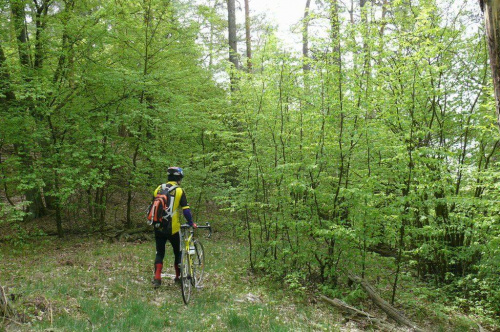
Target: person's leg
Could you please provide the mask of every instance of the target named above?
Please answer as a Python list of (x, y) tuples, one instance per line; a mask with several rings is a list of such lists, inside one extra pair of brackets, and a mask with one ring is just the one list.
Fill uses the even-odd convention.
[(179, 280), (180, 274), (180, 268), (179, 268), (181, 260), (180, 241), (180, 236), (179, 232), (176, 233), (170, 236), (169, 240), (172, 246), (174, 254), (174, 259), (175, 279), (176, 281)]
[(163, 236), (160, 234), (156, 233), (155, 236), (156, 247), (155, 266), (155, 272), (154, 283), (155, 287), (159, 287), (161, 284), (161, 274), (163, 265), (163, 261), (165, 254), (165, 247), (167, 239), (167, 237)]

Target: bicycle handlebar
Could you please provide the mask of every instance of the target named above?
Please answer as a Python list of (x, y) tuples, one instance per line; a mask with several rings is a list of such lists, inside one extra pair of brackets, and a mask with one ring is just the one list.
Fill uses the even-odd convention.
[[(207, 229), (209, 230), (209, 234), (208, 236), (210, 239), (212, 232), (211, 226), (209, 222), (207, 222), (205, 226), (197, 225), (197, 229)], [(183, 229), (191, 228), (193, 227), (188, 224), (183, 224), (180, 226), (182, 230)]]

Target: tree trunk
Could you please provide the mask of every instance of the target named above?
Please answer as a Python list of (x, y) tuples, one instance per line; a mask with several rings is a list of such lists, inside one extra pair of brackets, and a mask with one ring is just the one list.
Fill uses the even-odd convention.
[(499, 19), (500, 15), (500, 0), (480, 0), (480, 5), (484, 14), (490, 61), (493, 81), (494, 93), (496, 104), (497, 125), (500, 130), (500, 39), (499, 41), (500, 33), (500, 23)]
[[(32, 189), (28, 189), (26, 193), (25, 192), (26, 200), (32, 203), (28, 206), (28, 213), (30, 214), (29, 218), (35, 219), (46, 215), (46, 211), (42, 198), (40, 191), (37, 187)], [(28, 166), (31, 167), (31, 164)]]
[(129, 182), (128, 180), (127, 201), (126, 222), (125, 227), (128, 229), (132, 228), (132, 221), (131, 214), (133, 197), (132, 186), (131, 182), (133, 179), (137, 165), (137, 158), (139, 151), (139, 143), (137, 143), (132, 160), (132, 173), (131, 171)]
[(237, 36), (236, 23), (235, 4), (235, 0), (227, 0), (228, 12), (228, 32), (229, 54), (229, 61), (234, 64), (235, 68), (238, 69), (239, 67), (237, 53)]
[(10, 3), (15, 32), (17, 39), (18, 50), (20, 62), (23, 67), (27, 68), (31, 67), (30, 53), (28, 41), (28, 37), (25, 19), (25, 11), (24, 7), (25, 5), (24, 1), (20, 0), (11, 0)]
[[(62, 210), (61, 205), (61, 200), (58, 196), (55, 200), (56, 220), (57, 233), (59, 238), (63, 238), (64, 234), (62, 224), (62, 213), (61, 215)], [(54, 171), (54, 178), (56, 192), (59, 193), (60, 191), (59, 179), (59, 175), (57, 171)]]
[[(30, 69), (32, 69), (32, 64), (28, 39), (28, 34), (26, 24), (25, 1), (19, 0), (11, 0), (10, 3), (11, 7), (12, 19), (14, 26), (18, 49), (19, 59), (22, 69), (25, 82), (30, 82), (31, 78), (29, 74)], [(46, 213), (42, 198), (41, 193), (39, 188), (26, 189), (25, 195), (27, 201), (31, 202), (28, 208), (29, 218), (37, 218), (45, 215)], [(30, 172), (32, 169), (32, 159), (30, 149), (24, 144), (16, 144), (15, 148), (23, 164), (25, 172)], [(32, 104), (33, 102), (31, 98), (26, 98), (26, 105), (20, 105), (24, 108), (33, 109)], [(10, 98), (14, 97), (13, 91), (12, 93), (11, 91)]]
[(245, 0), (245, 21), (246, 41), (246, 46), (247, 64), (247, 68), (248, 72), (251, 72), (252, 68), (252, 56), (250, 26), (250, 15), (249, 4), (249, 0)]
[[(236, 16), (235, 11), (235, 0), (227, 0), (228, 14), (228, 33), (229, 55), (229, 61), (234, 65), (234, 69), (239, 69), (237, 50)], [(233, 70), (230, 75), (231, 85), (231, 91), (236, 91), (236, 77)]]
[(42, 41), (42, 37), (46, 24), (46, 18), (48, 11), (49, 5), (49, 1), (43, 0), (39, 6), (35, 0), (36, 12), (35, 22), (36, 26), (35, 48), (34, 61), (34, 68), (39, 69), (43, 67), (44, 52), (43, 48), (44, 42)]
[(303, 45), (302, 49), (303, 57), (303, 71), (306, 72), (310, 70), (309, 57), (308, 35), (309, 19), (309, 13), (311, 0), (307, 0), (306, 5), (304, 10), (303, 29)]

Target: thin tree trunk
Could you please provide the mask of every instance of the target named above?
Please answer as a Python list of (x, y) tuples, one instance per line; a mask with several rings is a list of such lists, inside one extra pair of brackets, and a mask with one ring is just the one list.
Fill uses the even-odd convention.
[[(60, 199), (58, 196), (55, 201), (56, 218), (56, 222), (58, 237), (61, 238), (64, 236), (62, 225), (61, 208)], [(55, 184), (55, 188), (58, 193), (60, 191), (59, 184), (59, 175), (57, 171), (54, 171), (54, 175), (55, 179), (54, 178)]]
[(500, 16), (500, 0), (480, 0), (480, 5), (484, 14), (490, 61), (490, 65), (492, 73), (494, 92), (496, 104), (497, 125), (500, 130), (500, 39), (500, 22), (498, 19)]
[(228, 32), (229, 54), (229, 60), (234, 66), (237, 70), (239, 67), (237, 53), (237, 40), (236, 19), (235, 0), (227, 0), (228, 12)]
[(386, 17), (388, 10), (387, 11), (388, 4), (388, 0), (383, 0), (382, 7), (382, 13), (381, 22), (381, 26), (379, 31), (380, 37), (383, 37), (385, 29), (387, 23), (386, 21)]
[[(410, 204), (408, 196), (410, 195), (411, 187), (413, 179), (414, 162), (413, 157), (413, 151), (415, 148), (413, 144), (414, 136), (414, 126), (415, 122), (414, 118), (415, 106), (415, 101), (413, 101), (413, 105), (410, 109), (410, 116), (411, 124), (409, 136), (409, 146), (407, 147), (408, 153), (408, 173), (407, 178), (405, 182), (405, 187), (402, 191), (402, 197), (406, 200), (405, 205), (404, 212), (402, 217), (401, 224), (399, 232), (399, 243), (398, 256), (396, 260), (396, 271), (393, 286), (392, 292), (391, 303), (394, 304), (399, 277), (400, 267), (401, 266), (403, 249), (404, 249), (405, 229), (410, 212)], [(414, 72), (413, 83), (415, 83), (416, 77), (416, 72)], [(415, 84), (413, 84), (413, 95), (415, 95)]]
[(133, 168), (132, 167), (133, 170), (130, 175), (131, 179), (129, 179), (128, 183), (127, 198), (126, 219), (126, 228), (128, 229), (132, 228), (132, 223), (131, 214), (133, 197), (132, 186), (131, 181), (137, 167), (137, 158), (139, 151), (139, 142), (136, 146), (132, 160)]
[(307, 0), (306, 5), (304, 10), (303, 27), (303, 33), (302, 31), (303, 41), (302, 49), (303, 57), (303, 71), (306, 72), (310, 70), (309, 55), (309, 44), (308, 46), (309, 41), (309, 37), (308, 33), (309, 23), (310, 18), (309, 17), (309, 13), (311, 0)]
[(34, 68), (39, 69), (43, 67), (44, 53), (43, 46), (44, 44), (42, 40), (43, 32), (45, 28), (46, 24), (46, 18), (48, 11), (50, 1), (42, 0), (42, 2), (39, 6), (37, 1), (34, 1), (36, 8), (36, 15), (35, 20), (36, 30), (35, 41)]
[[(238, 59), (237, 52), (237, 38), (236, 21), (235, 4), (235, 0), (227, 0), (228, 14), (228, 34), (229, 56), (229, 60), (234, 66), (235, 70), (239, 69)], [(233, 69), (230, 74), (231, 87), (231, 91), (235, 91), (237, 88), (236, 83), (237, 79)]]
[(252, 68), (252, 57), (251, 40), (250, 19), (250, 17), (249, 0), (245, 0), (245, 22), (246, 42), (246, 46), (247, 64), (247, 68), (248, 72), (251, 72)]

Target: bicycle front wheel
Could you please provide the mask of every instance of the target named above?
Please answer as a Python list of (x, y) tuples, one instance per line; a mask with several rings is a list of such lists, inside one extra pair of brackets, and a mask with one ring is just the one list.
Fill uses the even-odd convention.
[(188, 304), (190, 299), (191, 293), (191, 277), (192, 279), (190, 268), (190, 261), (188, 251), (187, 253), (184, 249), (182, 252), (181, 259), (180, 274), (181, 288), (184, 304)]
[(195, 240), (194, 244), (195, 252), (192, 256), (194, 282), (195, 280), (195, 286), (200, 286), (203, 278), (204, 274), (205, 261), (204, 248), (201, 242)]

